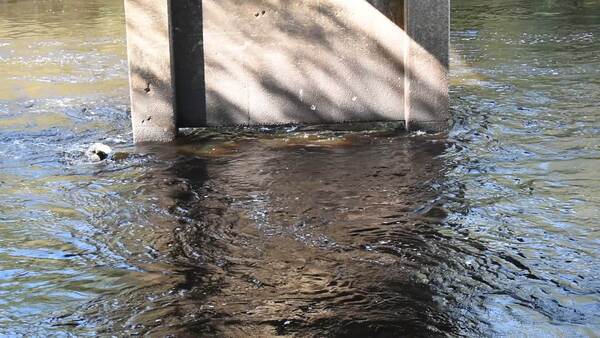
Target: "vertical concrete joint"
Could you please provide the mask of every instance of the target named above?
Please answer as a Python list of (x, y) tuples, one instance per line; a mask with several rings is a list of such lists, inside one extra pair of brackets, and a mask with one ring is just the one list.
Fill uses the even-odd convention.
[(131, 106), (131, 116), (135, 143), (146, 142), (168, 142), (174, 140), (177, 134), (177, 127), (174, 76), (171, 19), (171, 0), (125, 0), (125, 6), (129, 71)]
[(408, 130), (442, 130), (447, 129), (450, 121), (449, 110), (449, 90), (448, 86), (449, 58), (450, 4), (450, 0), (405, 0), (405, 30), (408, 36), (405, 49), (405, 121)]

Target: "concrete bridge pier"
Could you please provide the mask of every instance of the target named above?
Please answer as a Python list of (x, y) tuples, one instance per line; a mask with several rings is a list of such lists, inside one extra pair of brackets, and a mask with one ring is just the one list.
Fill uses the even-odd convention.
[(133, 130), (135, 142), (168, 142), (176, 137), (178, 128), (211, 126), (354, 122), (361, 121), (404, 121), (407, 129), (444, 130), (448, 121), (449, 0), (125, 0)]

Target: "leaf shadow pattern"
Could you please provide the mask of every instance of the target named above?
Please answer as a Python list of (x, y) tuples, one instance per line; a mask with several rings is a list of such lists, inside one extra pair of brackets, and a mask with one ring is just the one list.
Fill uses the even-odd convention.
[[(218, 1), (182, 0), (173, 3), (173, 42), (176, 68), (178, 127), (191, 127), (256, 124), (327, 123), (354, 121), (401, 121), (405, 119), (405, 85), (406, 47), (410, 39), (404, 31), (404, 0), (367, 0), (356, 1), (224, 0)], [(437, 85), (425, 86), (421, 89), (439, 96)], [(437, 110), (427, 99), (419, 105), (431, 111)], [(432, 115), (424, 119), (435, 120), (436, 116)]]

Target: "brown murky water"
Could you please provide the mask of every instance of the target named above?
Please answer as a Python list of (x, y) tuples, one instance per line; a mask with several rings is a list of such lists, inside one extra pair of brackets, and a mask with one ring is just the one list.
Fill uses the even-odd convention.
[[(407, 134), (382, 125), (366, 131), (337, 131), (321, 127), (195, 131), (174, 145), (133, 147), (129, 122), (122, 1), (47, 1), (0, 1), (0, 298), (0, 336), (168, 335), (265, 336), (533, 336), (596, 337), (600, 329), (600, 118), (600, 2), (595, 0), (547, 1), (453, 1), (452, 105), (456, 123), (448, 135)], [(89, 163), (82, 154), (88, 145), (99, 140), (128, 155), (100, 164)]]

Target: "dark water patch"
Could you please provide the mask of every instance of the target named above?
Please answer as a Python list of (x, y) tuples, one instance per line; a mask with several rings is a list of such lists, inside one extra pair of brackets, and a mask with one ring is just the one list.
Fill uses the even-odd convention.
[[(598, 46), (600, 7), (597, 1), (489, 1), (453, 0), (452, 103), (454, 126), (447, 135), (402, 134), (395, 126), (290, 126), (192, 131), (172, 145), (135, 147), (131, 142), (127, 97), (122, 2), (116, 1), (60, 2), (9, 2), (0, 6), (0, 71), (6, 78), (0, 89), (0, 334), (12, 336), (94, 335), (325, 336), (595, 336), (598, 330), (600, 295), (597, 221), (599, 208), (598, 141)], [(95, 142), (105, 143), (124, 156), (90, 164), (83, 152)]]

